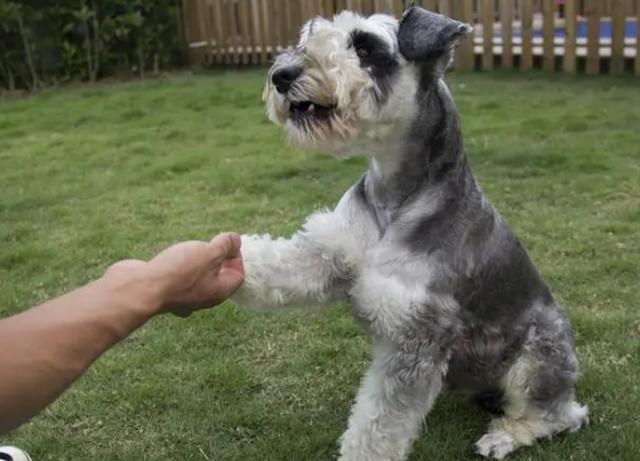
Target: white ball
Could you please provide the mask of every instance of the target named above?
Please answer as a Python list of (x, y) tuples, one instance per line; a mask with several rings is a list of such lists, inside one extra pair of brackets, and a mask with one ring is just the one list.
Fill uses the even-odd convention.
[(0, 461), (32, 461), (29, 455), (24, 451), (18, 448), (10, 446), (4, 446), (0, 448)]

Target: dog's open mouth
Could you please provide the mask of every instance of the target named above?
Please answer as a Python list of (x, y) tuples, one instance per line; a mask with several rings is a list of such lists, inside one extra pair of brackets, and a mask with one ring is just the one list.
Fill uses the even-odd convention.
[(304, 100), (306, 101), (291, 102), (289, 106), (289, 116), (294, 120), (300, 121), (305, 120), (324, 120), (329, 118), (335, 110), (335, 106), (324, 106), (309, 100)]

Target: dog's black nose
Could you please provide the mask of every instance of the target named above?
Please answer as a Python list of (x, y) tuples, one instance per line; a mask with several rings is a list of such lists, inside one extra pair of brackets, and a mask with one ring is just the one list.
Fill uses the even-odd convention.
[(272, 82), (276, 88), (279, 93), (284, 94), (288, 92), (292, 85), (295, 80), (299, 77), (302, 72), (302, 68), (298, 66), (288, 66), (290, 67), (285, 67), (274, 72), (272, 76)]

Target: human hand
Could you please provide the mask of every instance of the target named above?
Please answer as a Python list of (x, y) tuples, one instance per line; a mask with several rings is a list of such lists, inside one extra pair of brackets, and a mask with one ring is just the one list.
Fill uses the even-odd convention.
[(244, 281), (244, 271), (240, 250), (241, 242), (238, 235), (229, 233), (216, 236), (211, 242), (197, 241), (189, 241), (176, 244), (164, 250), (148, 262), (133, 260), (122, 261), (110, 267), (105, 276), (115, 277), (138, 281), (152, 292), (154, 313), (169, 312), (186, 317), (196, 310), (216, 305), (226, 300)]

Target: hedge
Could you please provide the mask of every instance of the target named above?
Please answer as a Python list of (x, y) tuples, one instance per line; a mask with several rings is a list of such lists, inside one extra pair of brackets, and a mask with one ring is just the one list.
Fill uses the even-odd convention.
[(105, 77), (138, 75), (143, 77), (148, 72), (158, 73), (181, 64), (182, 33), (180, 4), (178, 0), (24, 0), (20, 1), (0, 0), (0, 86), (8, 90), (21, 89), (33, 89), (72, 80), (94, 81)]

